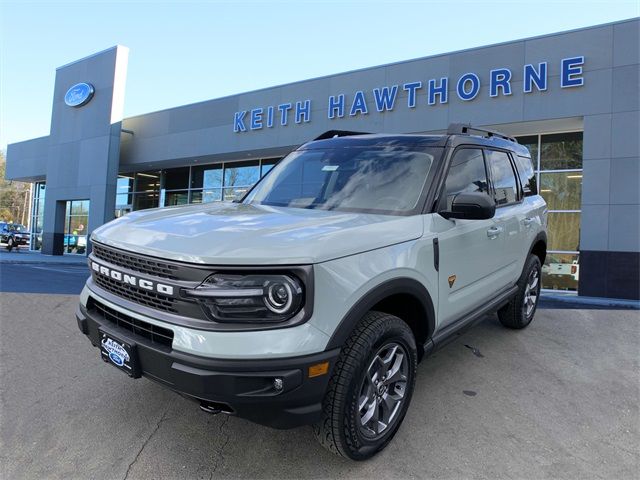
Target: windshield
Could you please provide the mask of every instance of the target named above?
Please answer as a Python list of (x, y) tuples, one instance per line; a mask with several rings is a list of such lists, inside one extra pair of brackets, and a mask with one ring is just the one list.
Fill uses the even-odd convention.
[(389, 214), (407, 214), (418, 210), (427, 178), (436, 155), (440, 155), (441, 149), (434, 147), (380, 146), (301, 150), (289, 154), (244, 198), (244, 203), (301, 208)]
[(10, 231), (23, 232), (27, 232), (27, 228), (23, 225), (19, 224), (7, 224), (5, 228)]

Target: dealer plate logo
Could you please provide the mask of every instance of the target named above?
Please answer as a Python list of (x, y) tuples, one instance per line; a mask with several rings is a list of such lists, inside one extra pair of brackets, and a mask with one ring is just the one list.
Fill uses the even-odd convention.
[(122, 367), (126, 361), (131, 360), (125, 348), (110, 338), (106, 337), (101, 340), (102, 346), (106, 352), (108, 352), (109, 359), (117, 366)]

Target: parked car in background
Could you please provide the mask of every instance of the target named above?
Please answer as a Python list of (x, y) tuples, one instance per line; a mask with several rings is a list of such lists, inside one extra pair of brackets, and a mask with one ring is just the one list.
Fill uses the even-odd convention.
[(11, 251), (15, 248), (18, 252), (20, 246), (28, 246), (29, 244), (30, 235), (26, 226), (14, 223), (0, 222), (0, 243), (5, 244), (7, 250)]

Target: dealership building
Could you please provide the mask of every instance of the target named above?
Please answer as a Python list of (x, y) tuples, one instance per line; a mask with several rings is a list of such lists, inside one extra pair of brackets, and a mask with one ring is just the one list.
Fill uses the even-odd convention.
[(328, 130), (397, 133), (443, 133), (450, 123), (466, 123), (495, 129), (513, 136), (530, 149), (537, 173), (537, 187), (549, 206), (549, 240), (543, 287), (591, 296), (640, 299), (640, 142), (639, 21), (635, 19), (368, 68), (259, 90), (123, 119), (128, 49), (118, 46), (61, 67), (56, 72), (50, 135), (7, 146), (7, 179), (32, 182), (31, 247), (47, 254), (87, 254), (87, 235), (105, 222), (133, 210), (174, 205), (232, 200), (247, 190), (292, 149)]

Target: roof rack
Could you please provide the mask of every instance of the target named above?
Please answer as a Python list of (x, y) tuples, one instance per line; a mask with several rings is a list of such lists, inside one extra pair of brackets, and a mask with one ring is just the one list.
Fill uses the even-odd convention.
[(474, 128), (471, 124), (453, 123), (448, 126), (447, 134), (450, 135), (471, 134), (471, 132), (478, 132), (482, 134), (482, 136), (489, 138), (494, 137), (498, 137), (510, 141), (517, 143), (517, 140), (513, 137), (507, 135), (497, 131), (475, 127)]
[(352, 136), (368, 134), (370, 132), (357, 132), (353, 131), (335, 130), (330, 130), (323, 133), (313, 140), (320, 140), (339, 137), (348, 136)]

